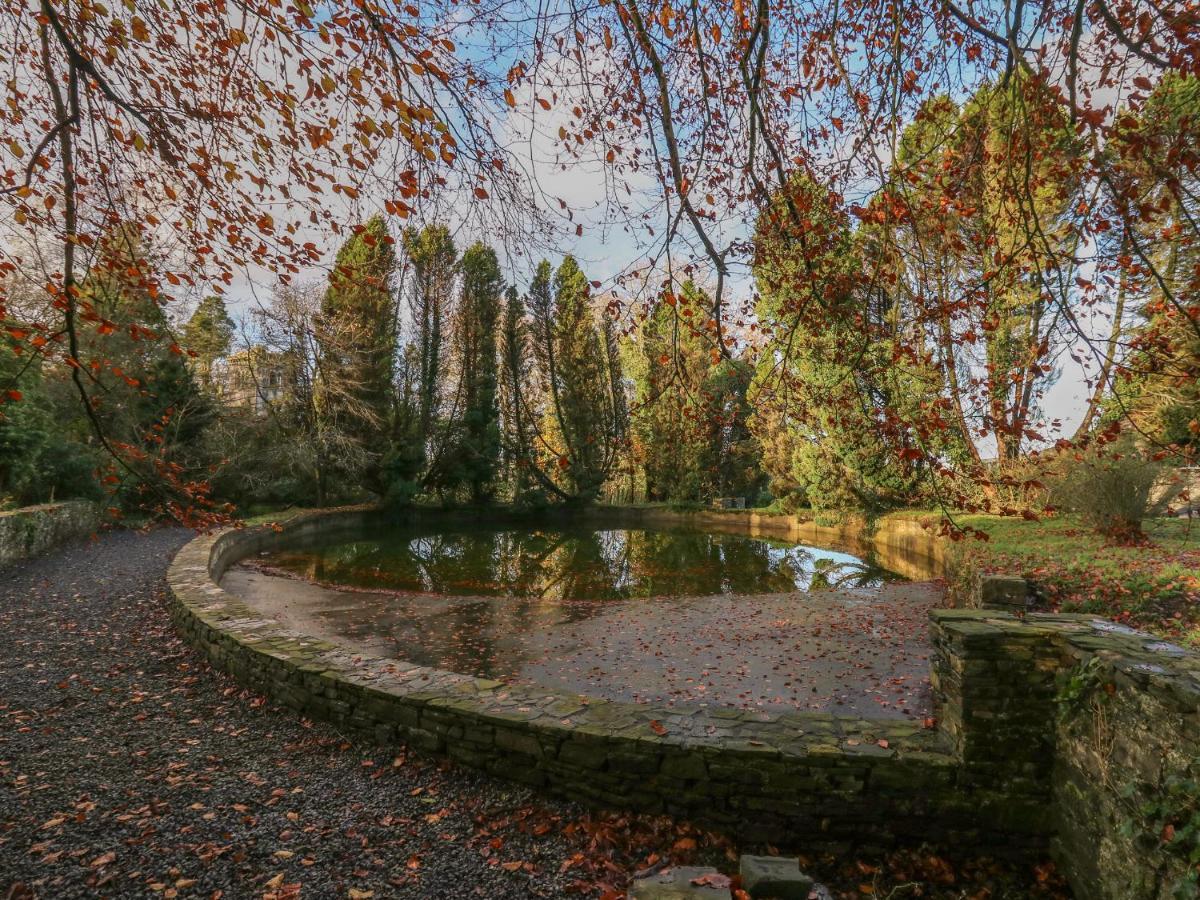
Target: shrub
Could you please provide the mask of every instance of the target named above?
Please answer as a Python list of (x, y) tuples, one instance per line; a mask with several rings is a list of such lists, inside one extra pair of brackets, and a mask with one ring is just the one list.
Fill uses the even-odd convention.
[(1152, 513), (1151, 492), (1163, 469), (1162, 464), (1153, 460), (1130, 438), (1123, 438), (1111, 444), (1084, 452), (1068, 463), (1054, 491), (1057, 504), (1080, 515), (1083, 520), (1106, 538), (1121, 544), (1135, 544), (1143, 541), (1142, 521)]

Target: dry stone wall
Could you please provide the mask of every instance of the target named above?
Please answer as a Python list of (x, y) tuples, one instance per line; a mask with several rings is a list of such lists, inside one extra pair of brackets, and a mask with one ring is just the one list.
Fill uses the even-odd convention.
[(1078, 896), (1098, 900), (1154, 900), (1200, 896), (1196, 875), (1200, 854), (1200, 656), (1186, 649), (1090, 615), (1035, 614), (1019, 617), (1000, 611), (964, 609), (933, 612), (935, 654), (931, 673), (942, 728), (960, 762), (960, 784), (981, 798), (981, 814), (1018, 817), (1002, 824), (1007, 829), (1047, 822), (1053, 852)]
[(100, 514), (98, 506), (90, 501), (69, 501), (58, 503), (42, 504), (9, 511), (0, 512), (0, 569), (24, 559), (39, 555), (68, 540), (89, 535), (100, 525)]

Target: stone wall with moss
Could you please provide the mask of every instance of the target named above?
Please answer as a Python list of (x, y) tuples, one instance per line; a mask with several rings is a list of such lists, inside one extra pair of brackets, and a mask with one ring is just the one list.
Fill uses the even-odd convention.
[[(1009, 795), (993, 809), (985, 801), (980, 810), (985, 815), (1019, 815), (1049, 823), (1052, 851), (1078, 896), (1098, 900), (1149, 900), (1200, 896), (1197, 877), (1200, 860), (1200, 655), (1091, 615), (1033, 614), (1023, 617), (986, 610), (937, 610), (933, 615), (935, 652), (931, 674), (942, 728), (962, 764), (961, 784), (981, 797), (993, 792)], [(1040, 797), (1041, 801), (1021, 811), (1015, 797)]]
[(1062, 684), (1056, 730), (1054, 792), (1057, 821), (1054, 845), (1079, 895), (1110, 900), (1148, 900), (1152, 898), (1192, 898), (1200, 896), (1200, 667), (1195, 656), (1172, 644), (1117, 630), (1093, 647), (1070, 644), (1071, 665)]
[(93, 533), (100, 524), (100, 513), (97, 505), (89, 501), (69, 501), (58, 503), (44, 504), (0, 512), (0, 569), (24, 559), (39, 555), (66, 541)]
[(1046, 847), (1046, 825), (1019, 815), (1035, 798), (1011, 798), (1019, 811), (995, 817), (979, 817), (977, 799), (961, 784), (962, 769), (946, 735), (924, 723), (820, 714), (672, 707), (612, 702), (537, 687), (517, 686), (414, 665), (400, 660), (371, 658), (284, 628), (223, 590), (217, 582), (224, 569), (238, 559), (271, 547), (362, 528), (371, 511), (347, 510), (340, 513), (298, 516), (282, 526), (235, 530), (196, 539), (178, 554), (168, 574), (180, 631), (221, 670), (300, 713), (379, 742), (399, 742), (587, 803), (682, 816), (738, 832), (743, 838), (793, 846), (912, 843), (928, 839), (992, 852), (1023, 853)]
[[(178, 629), (220, 669), (296, 711), (375, 741), (395, 741), (586, 803), (689, 817), (755, 840), (796, 847), (932, 842), (995, 855), (1037, 857), (1052, 849), (1080, 897), (1114, 900), (1195, 896), (1195, 861), (1200, 858), (1200, 795), (1196, 779), (1200, 740), (1200, 659), (1193, 653), (1087, 615), (1016, 614), (991, 608), (936, 609), (931, 615), (931, 678), (936, 700), (936, 725), (830, 715), (653, 706), (611, 702), (535, 687), (513, 686), (391, 659), (370, 658), (284, 628), (220, 588), (218, 578), (232, 562), (265, 549), (370, 526), (373, 510), (354, 509), (297, 516), (287, 523), (200, 537), (180, 551), (168, 574)], [(1020, 597), (1019, 585), (982, 586), (977, 599)], [(733, 527), (729, 512), (690, 518), (690, 525)], [(586, 514), (613, 523), (611, 510)], [(637, 524), (670, 524), (644, 515)], [(456, 517), (420, 513), (453, 524)]]

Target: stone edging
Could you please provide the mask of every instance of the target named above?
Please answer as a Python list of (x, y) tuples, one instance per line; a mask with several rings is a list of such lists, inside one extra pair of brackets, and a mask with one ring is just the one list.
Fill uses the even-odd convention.
[(1154, 832), (1129, 831), (1140, 809), (1162, 804), (1173, 778), (1200, 780), (1200, 655), (1089, 615), (1029, 614), (972, 608), (933, 611), (931, 621), (937, 727), (812, 713), (769, 714), (729, 709), (690, 710), (603, 701), (535, 687), (513, 686), (387, 659), (360, 656), (310, 636), (290, 632), (220, 588), (216, 581), (232, 562), (288, 540), (360, 526), (375, 512), (354, 508), (295, 517), (283, 526), (237, 529), (197, 538), (179, 552), (168, 572), (176, 626), (216, 667), (298, 712), (382, 743), (400, 741), (506, 778), (589, 803), (688, 817), (737, 832), (742, 839), (790, 846), (931, 841), (996, 855), (1027, 855), (1053, 849), (1079, 895), (1114, 900), (1154, 900), (1188, 871)]
[(370, 511), (353, 508), (334, 513), (302, 514), (282, 526), (232, 530), (197, 538), (178, 553), (168, 575), (177, 626), (216, 667), (304, 715), (328, 721), (379, 742), (403, 741), (417, 748), (582, 801), (691, 817), (719, 826), (736, 827), (746, 838), (781, 842), (942, 838), (971, 841), (995, 834), (955, 790), (957, 764), (944, 735), (915, 723), (804, 713), (769, 714), (730, 709), (692, 710), (603, 701), (535, 687), (513, 686), (391, 660), (359, 656), (324, 641), (283, 629), (216, 585), (221, 573), (234, 561), (305, 532), (360, 524)]

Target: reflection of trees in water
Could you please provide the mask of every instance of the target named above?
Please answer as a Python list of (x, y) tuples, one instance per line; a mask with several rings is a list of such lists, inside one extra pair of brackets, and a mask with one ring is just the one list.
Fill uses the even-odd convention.
[(728, 535), (701, 532), (581, 529), (577, 530), (463, 531), (428, 534), (399, 533), (322, 548), (310, 553), (280, 554), (283, 564), (319, 581), (456, 595), (517, 596), (547, 600), (621, 598), (695, 594), (788, 592), (795, 590), (872, 587), (879, 583), (881, 571), (848, 555)]
[(644, 596), (668, 594), (719, 593), (722, 589), (722, 572), (726, 569), (720, 546), (711, 534), (693, 533), (637, 531), (630, 533), (638, 594)]
[(858, 589), (876, 587), (882, 582), (885, 573), (877, 567), (867, 562), (844, 555), (835, 556), (823, 555), (811, 548), (796, 547), (787, 549), (781, 554), (778, 564), (781, 569), (786, 567), (789, 577), (799, 590)]

